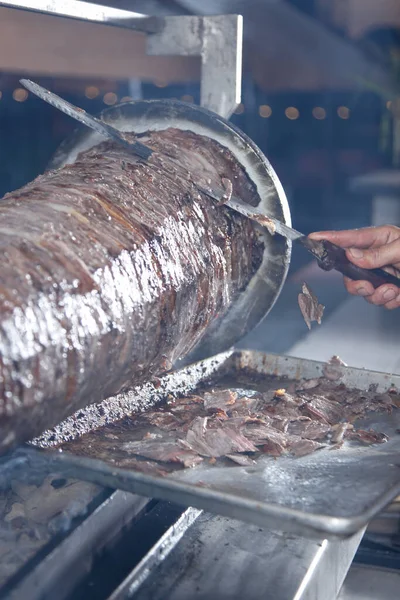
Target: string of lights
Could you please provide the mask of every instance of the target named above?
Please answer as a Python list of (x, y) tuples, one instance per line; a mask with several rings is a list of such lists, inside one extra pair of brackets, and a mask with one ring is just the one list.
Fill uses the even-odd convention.
[[(128, 95), (124, 95), (120, 99), (114, 91), (107, 91), (103, 93), (100, 88), (94, 85), (87, 85), (84, 90), (84, 96), (90, 100), (101, 100), (105, 105), (110, 106), (114, 105), (119, 102), (128, 102), (132, 101), (132, 97)], [(284, 109), (280, 108), (273, 108), (267, 104), (261, 104), (258, 108), (258, 116), (263, 119), (268, 119), (275, 116), (284, 115), (288, 120), (296, 121), (307, 111), (301, 110), (295, 106), (288, 106)], [(331, 115), (323, 106), (314, 106), (311, 110), (311, 114), (314, 119), (318, 121), (323, 121)], [(21, 103), (26, 101), (29, 97), (29, 93), (23, 88), (17, 87), (12, 92), (12, 97), (14, 101)], [(342, 105), (336, 108), (336, 116), (342, 120), (348, 120), (351, 116), (351, 111), (349, 107)], [(166, 88), (170, 85), (167, 81), (161, 80), (156, 80), (152, 82), (155, 87), (160, 88)], [(235, 110), (235, 115), (242, 115), (247, 111), (245, 106), (242, 102)], [(194, 103), (194, 97), (189, 94), (185, 94), (179, 98), (186, 103)], [(389, 101), (386, 104), (387, 109), (391, 110), (393, 102)], [(6, 92), (0, 91), (0, 101)]]
[[(311, 111), (312, 116), (317, 120), (323, 120), (327, 118), (328, 114), (326, 109), (320, 106), (315, 106)], [(288, 106), (283, 112), (287, 119), (292, 120), (297, 120), (300, 116), (300, 110), (293, 106)], [(273, 114), (273, 110), (271, 106), (263, 104), (259, 106), (258, 113), (261, 118), (270, 118)], [(336, 111), (337, 115), (340, 119), (346, 120), (350, 118), (351, 112), (349, 108), (345, 106), (339, 106)], [(241, 103), (235, 111), (235, 115), (241, 115), (245, 113), (245, 106)], [(280, 113), (275, 109), (274, 114)]]

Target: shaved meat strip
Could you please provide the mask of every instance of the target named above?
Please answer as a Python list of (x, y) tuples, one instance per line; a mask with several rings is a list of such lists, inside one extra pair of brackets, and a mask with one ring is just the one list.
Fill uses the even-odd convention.
[(176, 444), (172, 442), (161, 442), (151, 440), (147, 441), (135, 442), (129, 442), (124, 445), (123, 448), (127, 453), (131, 453), (161, 462), (167, 462), (179, 463), (188, 468), (192, 467), (202, 462), (202, 458), (195, 453), (181, 448)]
[(237, 398), (237, 394), (230, 390), (220, 390), (213, 392), (206, 392), (204, 395), (204, 408), (207, 410), (214, 409), (221, 410), (225, 411), (234, 404)]
[(256, 461), (250, 457), (244, 454), (230, 454), (226, 456), (228, 458), (235, 463), (241, 466), (254, 466), (256, 463)]
[(325, 307), (319, 303), (317, 298), (306, 283), (303, 283), (302, 288), (302, 292), (299, 294), (298, 299), (299, 306), (305, 322), (308, 328), (311, 329), (311, 324), (314, 320), (320, 325), (322, 321), (323, 312)]
[(300, 419), (295, 421), (291, 421), (288, 426), (287, 431), (288, 433), (300, 436), (308, 440), (320, 440), (325, 439), (327, 435), (331, 430), (331, 428), (329, 424), (314, 421), (306, 417), (305, 417), (304, 421)]
[(186, 437), (186, 441), (189, 447), (195, 452), (203, 456), (212, 457), (219, 457), (234, 453), (247, 452), (256, 452), (257, 448), (241, 433), (229, 427), (225, 427), (219, 426), (214, 429), (208, 428), (208, 419), (196, 418)]
[(324, 447), (324, 445), (312, 440), (298, 438), (300, 439), (293, 441), (289, 444), (290, 451), (297, 457), (305, 456), (314, 452), (315, 451)]

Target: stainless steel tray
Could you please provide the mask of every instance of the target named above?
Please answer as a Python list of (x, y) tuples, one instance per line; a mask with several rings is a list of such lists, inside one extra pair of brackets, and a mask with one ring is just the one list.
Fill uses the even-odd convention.
[[(372, 415), (362, 426), (374, 426), (391, 437), (386, 444), (364, 447), (345, 446), (338, 450), (323, 450), (301, 458), (281, 457), (277, 459), (262, 455), (255, 467), (222, 467), (205, 464), (190, 470), (176, 472), (166, 477), (149, 476), (129, 470), (116, 468), (104, 461), (52, 451), (35, 450), (28, 452), (31, 461), (45, 463), (47, 468), (60, 470), (67, 475), (146, 496), (169, 500), (274, 529), (279, 529), (310, 537), (347, 537), (360, 530), (400, 492), (400, 435), (396, 434), (396, 429), (400, 428), (400, 411), (395, 410), (391, 415)], [(158, 403), (168, 393), (193, 391), (198, 384), (210, 378), (230, 376), (232, 380), (243, 373), (252, 373), (259, 382), (260, 376), (284, 376), (292, 379), (313, 378), (322, 374), (324, 364), (302, 359), (246, 351), (225, 353), (166, 376), (156, 388), (151, 384), (136, 389), (124, 396), (105, 401), (102, 414), (113, 406), (111, 413), (115, 419)], [(353, 388), (366, 389), (372, 384), (378, 384), (378, 390), (386, 390), (392, 383), (400, 390), (400, 376), (343, 367), (341, 381)], [(90, 429), (96, 419), (95, 414), (96, 408), (88, 407), (81, 430)], [(66, 422), (39, 440), (56, 439), (65, 429), (70, 431), (70, 425)]]

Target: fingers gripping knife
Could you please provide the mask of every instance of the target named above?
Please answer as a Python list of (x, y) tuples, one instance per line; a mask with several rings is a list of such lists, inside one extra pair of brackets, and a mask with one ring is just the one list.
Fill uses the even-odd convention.
[[(232, 186), (230, 181), (222, 180), (227, 182), (226, 189), (206, 188), (197, 186), (200, 191), (206, 194), (220, 205), (225, 205), (265, 227), (272, 233), (277, 233), (291, 241), (297, 241), (314, 256), (320, 268), (327, 271), (336, 270), (352, 280), (359, 280), (368, 281), (376, 288), (384, 284), (392, 284), (400, 288), (400, 279), (382, 269), (364, 269), (350, 262), (347, 257), (344, 249), (328, 241), (316, 241), (295, 230), (273, 217), (266, 215), (263, 210), (249, 205), (232, 196), (231, 192)], [(23, 79), (20, 83), (32, 93), (61, 111), (107, 138), (111, 139), (122, 145), (142, 160), (147, 160), (153, 155), (153, 150), (144, 144), (137, 141), (133, 142), (127, 141), (122, 133), (115, 128), (90, 115), (83, 110), (74, 106), (46, 89), (31, 81)]]
[(352, 280), (361, 280), (370, 282), (376, 288), (384, 284), (393, 284), (400, 288), (400, 279), (382, 269), (368, 269), (362, 268), (350, 262), (347, 257), (344, 249), (328, 241), (318, 241), (312, 240), (303, 234), (285, 225), (274, 218), (270, 218), (257, 209), (250, 207), (237, 199), (231, 198), (224, 203), (228, 206), (246, 216), (267, 227), (271, 232), (275, 232), (293, 241), (298, 242), (306, 248), (316, 259), (320, 268), (327, 271), (336, 270)]

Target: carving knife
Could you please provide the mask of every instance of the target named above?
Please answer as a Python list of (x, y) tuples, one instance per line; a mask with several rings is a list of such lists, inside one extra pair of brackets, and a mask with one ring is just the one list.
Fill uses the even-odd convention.
[[(197, 186), (200, 191), (206, 194), (220, 205), (224, 205), (253, 220), (265, 227), (272, 233), (276, 233), (302, 245), (313, 255), (321, 269), (328, 271), (333, 269), (354, 280), (368, 281), (376, 288), (386, 283), (393, 284), (400, 288), (400, 279), (382, 269), (363, 269), (348, 261), (345, 250), (327, 241), (317, 241), (311, 240), (303, 234), (287, 226), (278, 220), (264, 214), (260, 209), (253, 207), (234, 197), (227, 190), (207, 189)], [(82, 109), (75, 106), (39, 85), (27, 79), (21, 79), (20, 83), (29, 91), (57, 109), (99, 133), (106, 138), (111, 139), (122, 145), (142, 160), (147, 161), (155, 151), (139, 141), (128, 141), (121, 132), (115, 128), (92, 116)]]
[(344, 249), (328, 241), (318, 241), (312, 240), (298, 231), (289, 227), (278, 220), (266, 215), (259, 209), (249, 205), (236, 198), (232, 197), (224, 201), (225, 205), (265, 227), (272, 233), (276, 233), (292, 241), (298, 242), (310, 252), (317, 261), (320, 268), (327, 271), (334, 270), (338, 271), (345, 276), (353, 280), (369, 281), (376, 288), (384, 284), (392, 284), (400, 288), (400, 279), (382, 269), (366, 269), (359, 267), (348, 260)]

